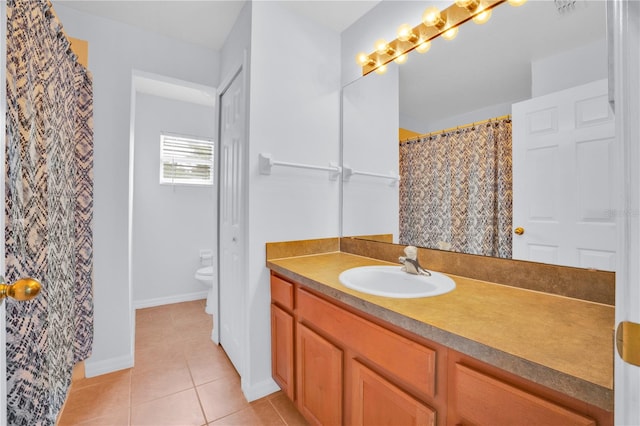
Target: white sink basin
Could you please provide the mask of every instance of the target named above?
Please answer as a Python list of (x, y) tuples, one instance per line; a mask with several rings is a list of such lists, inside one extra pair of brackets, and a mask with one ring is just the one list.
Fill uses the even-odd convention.
[(450, 292), (457, 286), (451, 278), (443, 274), (431, 271), (431, 276), (409, 274), (401, 270), (401, 266), (366, 266), (349, 269), (339, 274), (339, 281), (347, 287), (364, 293), (395, 298), (414, 298), (435, 296)]

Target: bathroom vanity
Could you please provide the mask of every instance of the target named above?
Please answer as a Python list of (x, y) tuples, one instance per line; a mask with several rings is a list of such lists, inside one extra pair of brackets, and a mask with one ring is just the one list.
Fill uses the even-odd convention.
[(267, 250), (267, 265), (271, 270), (272, 369), (274, 379), (311, 424), (336, 425), (340, 424), (503, 425), (523, 424), (558, 425), (613, 425), (613, 340), (614, 308), (610, 305), (452, 275), (457, 288), (449, 293), (428, 298), (400, 299), (369, 295), (344, 287), (337, 278), (342, 271), (359, 266), (390, 264), (378, 258), (327, 249), (314, 250), (307, 246), (299, 250)]

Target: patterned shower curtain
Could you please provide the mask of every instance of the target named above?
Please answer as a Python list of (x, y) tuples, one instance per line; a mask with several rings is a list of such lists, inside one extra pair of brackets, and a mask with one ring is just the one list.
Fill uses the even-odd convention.
[(405, 141), (400, 144), (400, 243), (488, 256), (512, 258), (512, 164), (511, 119), (501, 119), (478, 125)]
[(74, 364), (90, 356), (93, 336), (92, 271), (92, 215), (93, 183), (92, 82), (89, 72), (78, 64), (50, 3), (46, 0), (8, 0), (7, 5), (7, 99), (5, 212), (6, 216), (6, 278), (9, 283), (25, 276), (32, 276), (42, 283), (42, 293), (30, 302), (7, 301), (7, 401), (8, 423), (12, 425), (53, 425), (67, 394)]

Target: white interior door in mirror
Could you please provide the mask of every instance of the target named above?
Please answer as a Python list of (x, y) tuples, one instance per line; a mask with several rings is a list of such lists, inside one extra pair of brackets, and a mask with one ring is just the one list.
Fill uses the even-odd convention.
[(514, 228), (523, 228), (523, 234), (513, 234), (513, 258), (569, 266), (614, 271), (616, 266), (616, 221), (613, 185), (615, 126), (614, 117), (607, 100), (607, 80), (595, 82), (524, 101), (513, 105), (513, 222)]

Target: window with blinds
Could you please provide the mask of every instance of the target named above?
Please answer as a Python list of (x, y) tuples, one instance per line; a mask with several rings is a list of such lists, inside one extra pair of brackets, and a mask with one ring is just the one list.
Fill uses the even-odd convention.
[(161, 134), (161, 150), (160, 154), (161, 158), (160, 179), (160, 184), (205, 185), (213, 185), (213, 171), (214, 145), (212, 140), (166, 134)]

